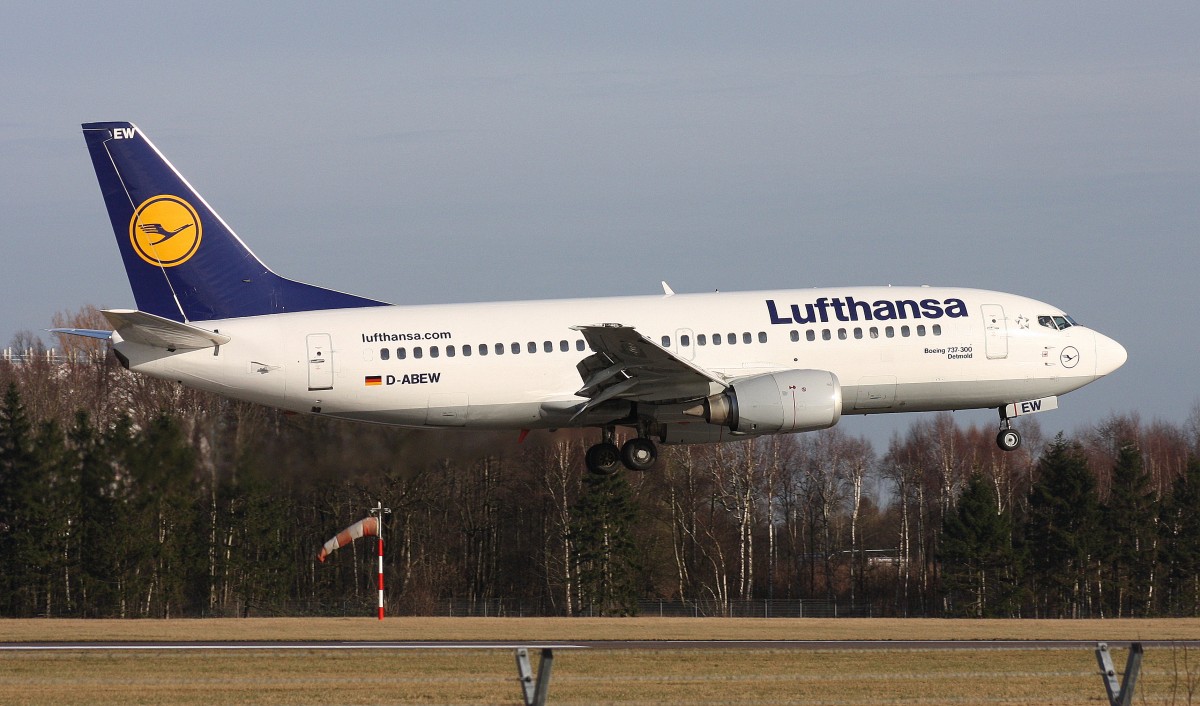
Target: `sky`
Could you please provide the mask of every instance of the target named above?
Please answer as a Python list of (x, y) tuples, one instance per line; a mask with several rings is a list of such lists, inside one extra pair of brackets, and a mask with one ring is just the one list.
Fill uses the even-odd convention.
[[(1130, 361), (1112, 376), (1061, 399), (1059, 409), (1038, 419), (1045, 432), (1074, 431), (1116, 413), (1182, 424), (1200, 400), (1197, 321), (1200, 281), (1200, 3), (673, 2), (451, 2), (141, 3), (117, 2), (5, 3), (0, 35), (0, 348), (19, 331), (42, 332), (55, 314), (86, 306), (128, 308), (134, 304), (80, 131), (81, 122), (125, 119), (138, 125), (270, 268), (285, 276), (396, 303), (459, 302), (661, 293), (661, 279), (678, 292), (888, 284), (967, 286), (1017, 293), (1051, 303), (1127, 346)], [(844, 419), (846, 432), (884, 441), (913, 415)], [(958, 413), (964, 423), (994, 424), (995, 411)]]

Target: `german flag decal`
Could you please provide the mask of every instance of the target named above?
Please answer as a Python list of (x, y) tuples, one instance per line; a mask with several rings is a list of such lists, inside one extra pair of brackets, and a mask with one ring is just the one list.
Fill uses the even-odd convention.
[(382, 385), (382, 376), (365, 376), (365, 386), (377, 386)]

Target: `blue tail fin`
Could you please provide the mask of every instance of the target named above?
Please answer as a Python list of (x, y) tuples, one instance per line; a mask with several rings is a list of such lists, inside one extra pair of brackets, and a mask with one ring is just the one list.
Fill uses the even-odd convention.
[(83, 130), (138, 308), (151, 314), (178, 321), (199, 321), (301, 311), (377, 306), (385, 303), (297, 282), (278, 276), (262, 264), (136, 126), (126, 122), (84, 123)]

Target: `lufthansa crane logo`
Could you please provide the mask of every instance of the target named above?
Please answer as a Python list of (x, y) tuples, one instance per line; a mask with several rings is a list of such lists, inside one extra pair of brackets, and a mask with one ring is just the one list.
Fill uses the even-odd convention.
[(184, 263), (194, 255), (201, 243), (202, 229), (200, 219), (196, 211), (189, 203), (178, 197), (170, 195), (158, 195), (145, 200), (135, 211), (130, 223), (130, 237), (134, 250), (140, 258), (152, 265), (164, 267), (173, 267)]

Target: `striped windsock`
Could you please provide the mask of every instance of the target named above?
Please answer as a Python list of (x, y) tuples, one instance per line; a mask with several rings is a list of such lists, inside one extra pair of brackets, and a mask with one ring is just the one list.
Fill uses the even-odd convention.
[(324, 562), (326, 557), (334, 551), (348, 544), (354, 540), (366, 536), (378, 536), (378, 520), (374, 517), (367, 517), (346, 528), (325, 543), (317, 557), (319, 561)]

